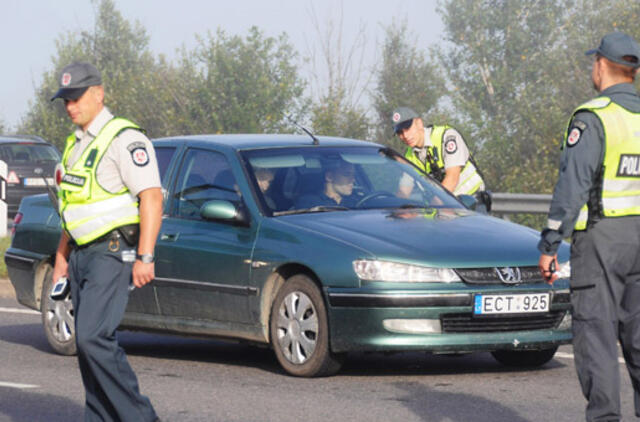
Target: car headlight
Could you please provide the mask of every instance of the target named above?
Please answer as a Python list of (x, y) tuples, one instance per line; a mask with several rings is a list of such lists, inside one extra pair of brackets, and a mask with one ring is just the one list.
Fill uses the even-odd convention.
[(439, 282), (448, 283), (461, 281), (457, 274), (450, 268), (435, 268), (387, 261), (371, 260), (357, 260), (353, 262), (353, 267), (356, 274), (361, 280), (373, 281), (396, 282)]
[(556, 275), (560, 278), (570, 278), (571, 270), (571, 266), (570, 261), (567, 261), (567, 262), (559, 264), (560, 269), (556, 271)]

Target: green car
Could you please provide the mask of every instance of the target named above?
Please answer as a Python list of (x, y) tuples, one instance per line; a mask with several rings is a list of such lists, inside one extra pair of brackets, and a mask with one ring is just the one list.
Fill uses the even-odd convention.
[[(347, 353), (353, 351), (394, 352), (419, 350), (445, 354), (489, 351), (504, 365), (540, 366), (551, 359), (560, 344), (571, 342), (568, 245), (563, 244), (559, 252), (560, 278), (553, 286), (544, 283), (537, 269), (539, 232), (473, 211), (473, 197), (463, 197), (466, 206), (433, 180), (424, 177), (393, 150), (371, 142), (323, 137), (316, 139), (293, 135), (204, 135), (154, 140), (165, 192), (164, 216), (156, 248), (156, 279), (144, 288), (132, 290), (122, 329), (230, 339), (271, 345), (286, 373), (308, 377), (337, 373)], [(45, 332), (53, 349), (62, 354), (75, 354), (73, 314), (69, 298), (55, 301), (50, 298), (52, 267), (60, 229), (59, 220), (45, 194), (22, 200), (12, 244), (4, 257), (20, 303), (41, 311)]]

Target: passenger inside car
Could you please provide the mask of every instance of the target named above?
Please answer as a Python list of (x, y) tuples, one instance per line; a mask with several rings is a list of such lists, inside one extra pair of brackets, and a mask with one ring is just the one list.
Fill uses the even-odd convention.
[(254, 168), (254, 173), (259, 187), (263, 195), (266, 205), (272, 210), (276, 210), (276, 204), (269, 191), (271, 187), (272, 183), (274, 179), (274, 173), (272, 169), (261, 167)]
[(352, 207), (356, 205), (358, 201), (358, 197), (353, 194), (355, 178), (355, 169), (354, 165), (343, 160), (339, 160), (328, 164), (325, 169), (324, 174), (324, 183), (321, 191), (301, 196), (296, 202), (296, 208), (310, 208), (316, 206), (337, 206)]

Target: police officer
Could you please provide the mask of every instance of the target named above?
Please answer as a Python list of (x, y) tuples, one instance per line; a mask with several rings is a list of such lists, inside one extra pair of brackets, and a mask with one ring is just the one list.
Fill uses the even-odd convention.
[(89, 63), (75, 62), (62, 69), (59, 89), (52, 99), (63, 98), (68, 115), (77, 128), (67, 139), (61, 164), (64, 172), (59, 188), (59, 203), (63, 229), (56, 255), (53, 277), (55, 281), (66, 275), (70, 282), (75, 321), (78, 358), (86, 395), (85, 421), (155, 421), (157, 416), (148, 398), (140, 394), (136, 377), (116, 339), (115, 332), (124, 314), (130, 288), (141, 288), (154, 278), (154, 246), (161, 222), (162, 198), (160, 179), (153, 147), (140, 128), (128, 120), (114, 117), (103, 104), (104, 92), (99, 71)]
[[(391, 117), (394, 132), (407, 146), (405, 157), (426, 174), (430, 175), (440, 182), (448, 190), (456, 195), (465, 194), (472, 195), (485, 190), (485, 184), (473, 161), (466, 144), (460, 133), (452, 127), (446, 125), (438, 126), (430, 125), (425, 127), (423, 121), (413, 109), (406, 107), (398, 107), (393, 112)], [(406, 190), (410, 193), (413, 184), (406, 178), (404, 187), (401, 180), (400, 190)]]
[(572, 115), (565, 135), (558, 180), (554, 190), (547, 226), (541, 235), (539, 269), (550, 284), (555, 280), (556, 252), (562, 240), (573, 232), (571, 252), (571, 299), (573, 307), (573, 342), (576, 369), (583, 393), (588, 401), (585, 415), (588, 421), (620, 421), (619, 374), (617, 340), (621, 344), (634, 389), (635, 415), (640, 416), (640, 138), (640, 98), (633, 85), (636, 71), (640, 66), (640, 46), (628, 35), (614, 31), (603, 37), (598, 48), (586, 53), (595, 55), (591, 77), (599, 96), (577, 108)]

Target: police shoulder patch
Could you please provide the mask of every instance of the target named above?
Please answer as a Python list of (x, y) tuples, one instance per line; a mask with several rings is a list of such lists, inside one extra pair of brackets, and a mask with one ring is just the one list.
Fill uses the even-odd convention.
[(140, 166), (146, 166), (149, 162), (149, 156), (146, 147), (145, 143), (141, 142), (133, 142), (127, 146), (127, 149), (130, 153), (133, 161), (135, 165)]
[(457, 150), (457, 143), (455, 137), (450, 137), (445, 140), (444, 148), (446, 152), (446, 153), (451, 154), (455, 153)]
[(572, 147), (576, 145), (579, 142), (582, 132), (578, 127), (573, 127), (570, 131), (567, 137), (567, 141), (566, 142), (568, 147)]

